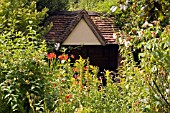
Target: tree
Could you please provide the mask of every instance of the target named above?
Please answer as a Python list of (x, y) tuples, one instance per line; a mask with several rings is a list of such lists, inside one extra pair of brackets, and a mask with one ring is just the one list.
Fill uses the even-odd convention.
[(49, 9), (48, 13), (55, 12), (53, 11), (66, 10), (68, 7), (68, 0), (38, 0), (37, 5), (37, 9), (40, 10), (41, 10), (46, 7), (47, 8)]
[[(117, 33), (119, 43), (120, 47), (120, 52), (122, 56), (122, 65), (119, 69), (119, 73), (123, 78), (121, 80), (125, 82), (120, 85), (123, 90), (125, 99), (123, 100), (129, 105), (126, 109), (131, 112), (141, 111), (154, 112), (169, 112), (170, 106), (170, 86), (169, 88), (170, 80), (170, 61), (169, 57), (170, 53), (170, 44), (169, 46), (170, 40), (169, 27), (170, 11), (169, 13), (170, 7), (170, 2), (167, 0), (158, 1), (160, 0), (138, 0), (140, 1), (130, 0), (122, 1), (120, 0), (117, 6), (113, 6), (112, 9), (115, 15), (115, 23), (120, 26), (121, 30), (120, 33)], [(137, 55), (137, 59), (133, 57)]]
[(85, 9), (89, 11), (93, 11), (104, 12), (108, 12), (111, 6), (116, 4), (116, 0), (70, 0), (69, 3), (69, 10), (78, 10)]

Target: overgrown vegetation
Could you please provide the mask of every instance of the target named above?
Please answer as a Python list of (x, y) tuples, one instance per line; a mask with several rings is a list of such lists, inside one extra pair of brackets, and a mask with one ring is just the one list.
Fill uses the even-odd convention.
[(67, 10), (68, 8), (69, 0), (38, 0), (37, 3), (37, 8), (38, 10), (42, 10), (44, 8), (48, 8), (49, 9), (48, 13), (51, 13), (57, 11), (63, 10)]
[(105, 12), (110, 12), (110, 10), (111, 6), (115, 5), (117, 2), (116, 0), (70, 0), (68, 6), (70, 11), (71, 10), (80, 10), (84, 9), (88, 11), (92, 11)]
[[(170, 108), (170, 36), (170, 31), (169, 22), (170, 14), (169, 9), (170, 4), (168, 0), (157, 1), (152, 0), (146, 1), (141, 0), (137, 1), (133, 0), (121, 1), (114, 7), (112, 7), (112, 11), (114, 12), (116, 24), (121, 27), (121, 32), (114, 34), (116, 35), (120, 45), (120, 52), (122, 56), (122, 65), (118, 70), (118, 77), (114, 78), (119, 80), (119, 82), (113, 82), (113, 81), (108, 70), (105, 74), (107, 81), (106, 87), (102, 85), (102, 79), (97, 77), (98, 67), (89, 65), (89, 60), (80, 58), (73, 63), (71, 63), (71, 59), (74, 59), (74, 55), (69, 56), (63, 52), (63, 55), (57, 55), (53, 53), (47, 53), (46, 43), (43, 41), (43, 37), (48, 30), (48, 27), (41, 26), (47, 11), (46, 8), (41, 11), (37, 11), (36, 3), (35, 1), (21, 0), (17, 2), (9, 0), (0, 0), (0, 113), (10, 113), (14, 112), (19, 113), (55, 112), (70, 113), (86, 113), (90, 112), (101, 113), (129, 113), (140, 112), (157, 113), (161, 112), (168, 113)], [(100, 5), (93, 6), (89, 4), (82, 6), (89, 7), (91, 9), (99, 7)], [(107, 1), (101, 1), (98, 3), (103, 3)]]
[(44, 86), (46, 82), (45, 79), (46, 74), (44, 70), (45, 65), (44, 56), (46, 53), (46, 47), (45, 42), (41, 39), (45, 32), (44, 27), (40, 25), (46, 14), (47, 9), (43, 9), (42, 12), (37, 12), (36, 7), (36, 2), (33, 1), (21, 0), (17, 2), (9, 0), (1, 0), (0, 3), (0, 113), (7, 113), (16, 112), (23, 113), (32, 112), (36, 110), (39, 111), (44, 108), (42, 103), (43, 103), (45, 97), (45, 93)]
[(37, 4), (37, 8), (38, 10), (42, 10), (43, 8), (47, 8), (49, 9), (48, 13), (51, 13), (57, 11), (68, 10), (72, 11), (86, 9), (84, 10), (91, 11), (106, 12), (110, 12), (111, 5), (112, 6), (114, 5), (118, 2), (115, 0), (44, 0), (46, 1), (42, 0), (38, 0)]
[(170, 36), (169, 32), (170, 28), (169, 26), (170, 22), (169, 23), (170, 14), (169, 9), (170, 3), (168, 0), (158, 1), (154, 0), (146, 1), (139, 0), (141, 1), (131, 1), (121, 2), (116, 6), (112, 7), (112, 10), (116, 15), (117, 24), (121, 26), (121, 30), (120, 33), (117, 33), (118, 38), (117, 38), (120, 44), (120, 50), (122, 57), (122, 65), (119, 69), (119, 75), (123, 77), (122, 80), (124, 83), (121, 87), (124, 93), (124, 97), (123, 102), (126, 102), (128, 105), (126, 109), (130, 112), (169, 112), (170, 106), (170, 78), (170, 58)]

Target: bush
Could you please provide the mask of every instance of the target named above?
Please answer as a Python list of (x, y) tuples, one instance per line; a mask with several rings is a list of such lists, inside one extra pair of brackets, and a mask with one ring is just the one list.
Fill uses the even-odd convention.
[(41, 38), (45, 30), (40, 24), (43, 19), (45, 15), (47, 10), (45, 9), (41, 12), (36, 12), (36, 2), (30, 2), (26, 0), (22, 0), (18, 2), (16, 2), (5, 0), (1, 0), (0, 9), (0, 26), (1, 24), (0, 31), (0, 97), (1, 95), (0, 102), (0, 112), (3, 113), (19, 112), (22, 113), (39, 111), (43, 111), (44, 96), (45, 92), (44, 87), (46, 82), (45, 75), (46, 75), (44, 67), (47, 67), (44, 58), (46, 54), (46, 47), (45, 43)]

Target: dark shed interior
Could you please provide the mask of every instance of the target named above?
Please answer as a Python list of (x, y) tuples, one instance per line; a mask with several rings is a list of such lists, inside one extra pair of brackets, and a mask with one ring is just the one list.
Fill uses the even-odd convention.
[[(79, 55), (80, 55), (85, 59), (89, 58), (90, 64), (93, 65), (100, 67), (101, 70), (106, 69), (114, 71), (116, 71), (116, 70), (118, 66), (118, 52), (119, 54), (118, 50), (118, 46), (117, 44), (113, 44), (111, 45), (102, 46), (100, 45), (87, 45), (80, 47), (82, 46), (77, 47), (75, 46), (71, 46), (72, 48), (76, 48), (77, 49), (73, 49), (69, 50), (69, 54), (73, 54), (75, 57), (75, 59), (79, 59)], [(68, 48), (69, 48), (69, 46), (64, 46)]]

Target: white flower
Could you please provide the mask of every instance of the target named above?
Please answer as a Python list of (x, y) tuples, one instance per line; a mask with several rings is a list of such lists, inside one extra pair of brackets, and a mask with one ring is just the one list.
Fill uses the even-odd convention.
[(145, 28), (149, 26), (153, 26), (153, 24), (149, 23), (147, 22), (149, 21), (145, 21), (145, 23), (141, 26)]
[(137, 31), (139, 39), (140, 38), (141, 38), (144, 33), (144, 30), (142, 29), (139, 31)]
[(118, 39), (120, 44), (124, 44), (124, 40), (123, 42), (122, 38), (120, 38)]
[(130, 41), (126, 41), (124, 38), (124, 44), (126, 48), (127, 46), (127, 48), (131, 45)]
[(147, 5), (146, 5), (142, 7), (141, 10), (143, 10), (149, 6)]
[(170, 89), (166, 89), (166, 93), (169, 94), (170, 94)]
[(118, 7), (117, 6), (113, 6), (109, 9), (113, 12), (115, 12)]
[(55, 45), (55, 50), (58, 51), (60, 47), (60, 43), (55, 43), (54, 47)]
[(113, 33), (113, 39), (117, 39), (117, 37), (116, 33)]
[(130, 0), (126, 0), (126, 3), (125, 3), (127, 6), (132, 4), (132, 1)]
[(120, 4), (120, 10), (124, 10), (125, 11), (128, 7), (128, 6)]

